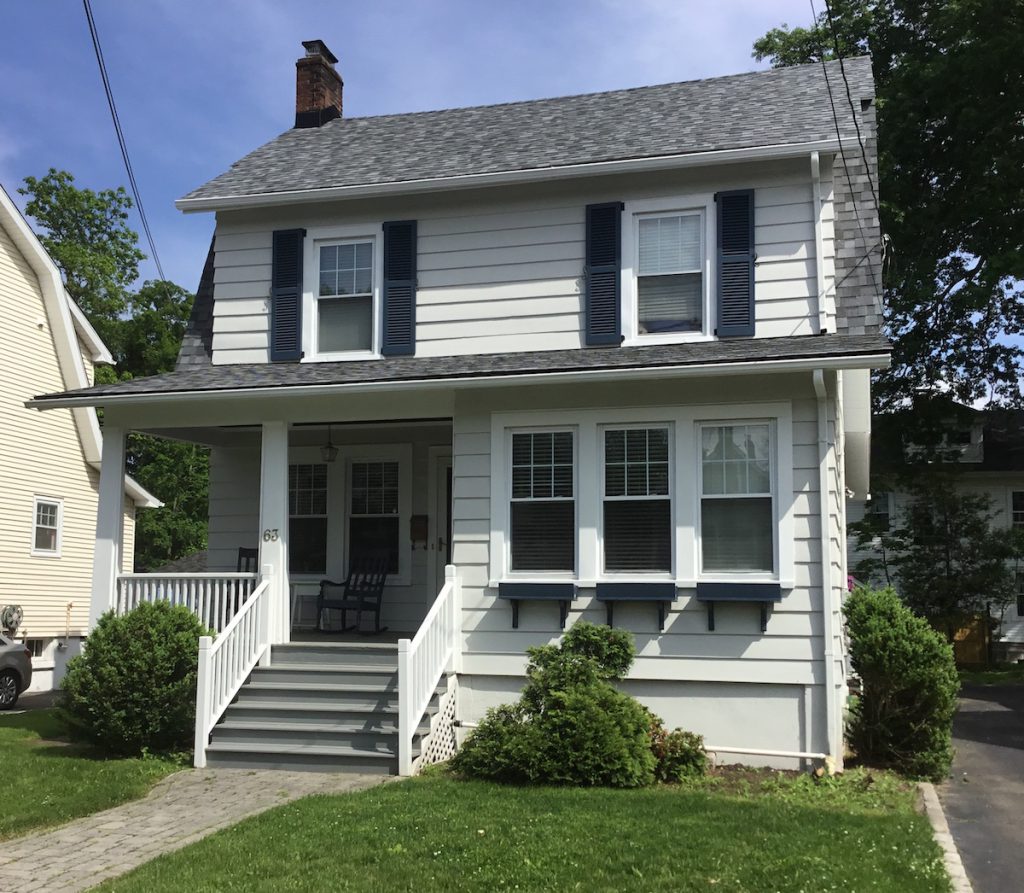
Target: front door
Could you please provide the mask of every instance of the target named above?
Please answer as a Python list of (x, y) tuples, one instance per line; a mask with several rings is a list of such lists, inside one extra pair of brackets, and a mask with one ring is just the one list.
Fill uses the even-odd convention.
[(445, 566), (451, 563), (452, 551), (452, 522), (451, 517), (452, 495), (452, 455), (439, 455), (434, 458), (436, 463), (434, 477), (436, 490), (433, 501), (435, 509), (432, 527), (432, 541), (429, 545), (432, 554), (435, 571), (435, 586), (431, 601), (445, 584)]

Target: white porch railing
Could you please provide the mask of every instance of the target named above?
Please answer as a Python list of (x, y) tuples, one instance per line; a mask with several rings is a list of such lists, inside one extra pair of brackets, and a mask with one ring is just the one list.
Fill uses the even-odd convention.
[(263, 579), (215, 639), (205, 636), (200, 638), (197, 683), (194, 764), (198, 769), (206, 766), (206, 753), (210, 732), (257, 664), (270, 652), (270, 615), (269, 574)]
[(456, 567), (448, 564), (445, 569), (445, 583), (414, 638), (398, 640), (399, 743), (399, 775), (410, 776), (413, 770), (412, 747), (413, 736), (446, 670), (461, 672), (461, 615), (462, 611), (461, 584)]
[(254, 573), (140, 574), (118, 574), (116, 608), (118, 614), (126, 613), (142, 602), (164, 601), (189, 607), (205, 626), (219, 632), (224, 629), (250, 597), (258, 583), (259, 575)]

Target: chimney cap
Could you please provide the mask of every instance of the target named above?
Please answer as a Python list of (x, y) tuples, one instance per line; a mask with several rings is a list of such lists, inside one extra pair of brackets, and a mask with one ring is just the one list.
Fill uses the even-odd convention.
[(322, 40), (316, 40), (302, 41), (303, 46), (306, 50), (307, 57), (321, 56), (332, 65), (336, 64), (338, 60)]

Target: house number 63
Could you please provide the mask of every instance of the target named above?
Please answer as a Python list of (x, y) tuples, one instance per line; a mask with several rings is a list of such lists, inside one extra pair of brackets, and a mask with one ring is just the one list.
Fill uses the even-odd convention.
[(279, 530), (276, 528), (269, 528), (264, 530), (263, 535), (263, 542), (276, 542), (279, 538)]

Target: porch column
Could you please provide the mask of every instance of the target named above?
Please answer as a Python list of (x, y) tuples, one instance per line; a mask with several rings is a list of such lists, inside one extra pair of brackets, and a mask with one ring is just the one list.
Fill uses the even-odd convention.
[(125, 465), (125, 429), (106, 425), (102, 432), (102, 454), (98, 495), (97, 520), (88, 631), (93, 629), (100, 616), (116, 606), (116, 588), (122, 548), (122, 542)]
[(270, 628), (270, 640), (272, 644), (284, 644), (290, 640), (290, 622), (288, 572), (288, 423), (283, 421), (263, 422), (262, 429), (260, 500), (259, 566), (271, 565), (273, 570), (268, 593), (271, 599)]

